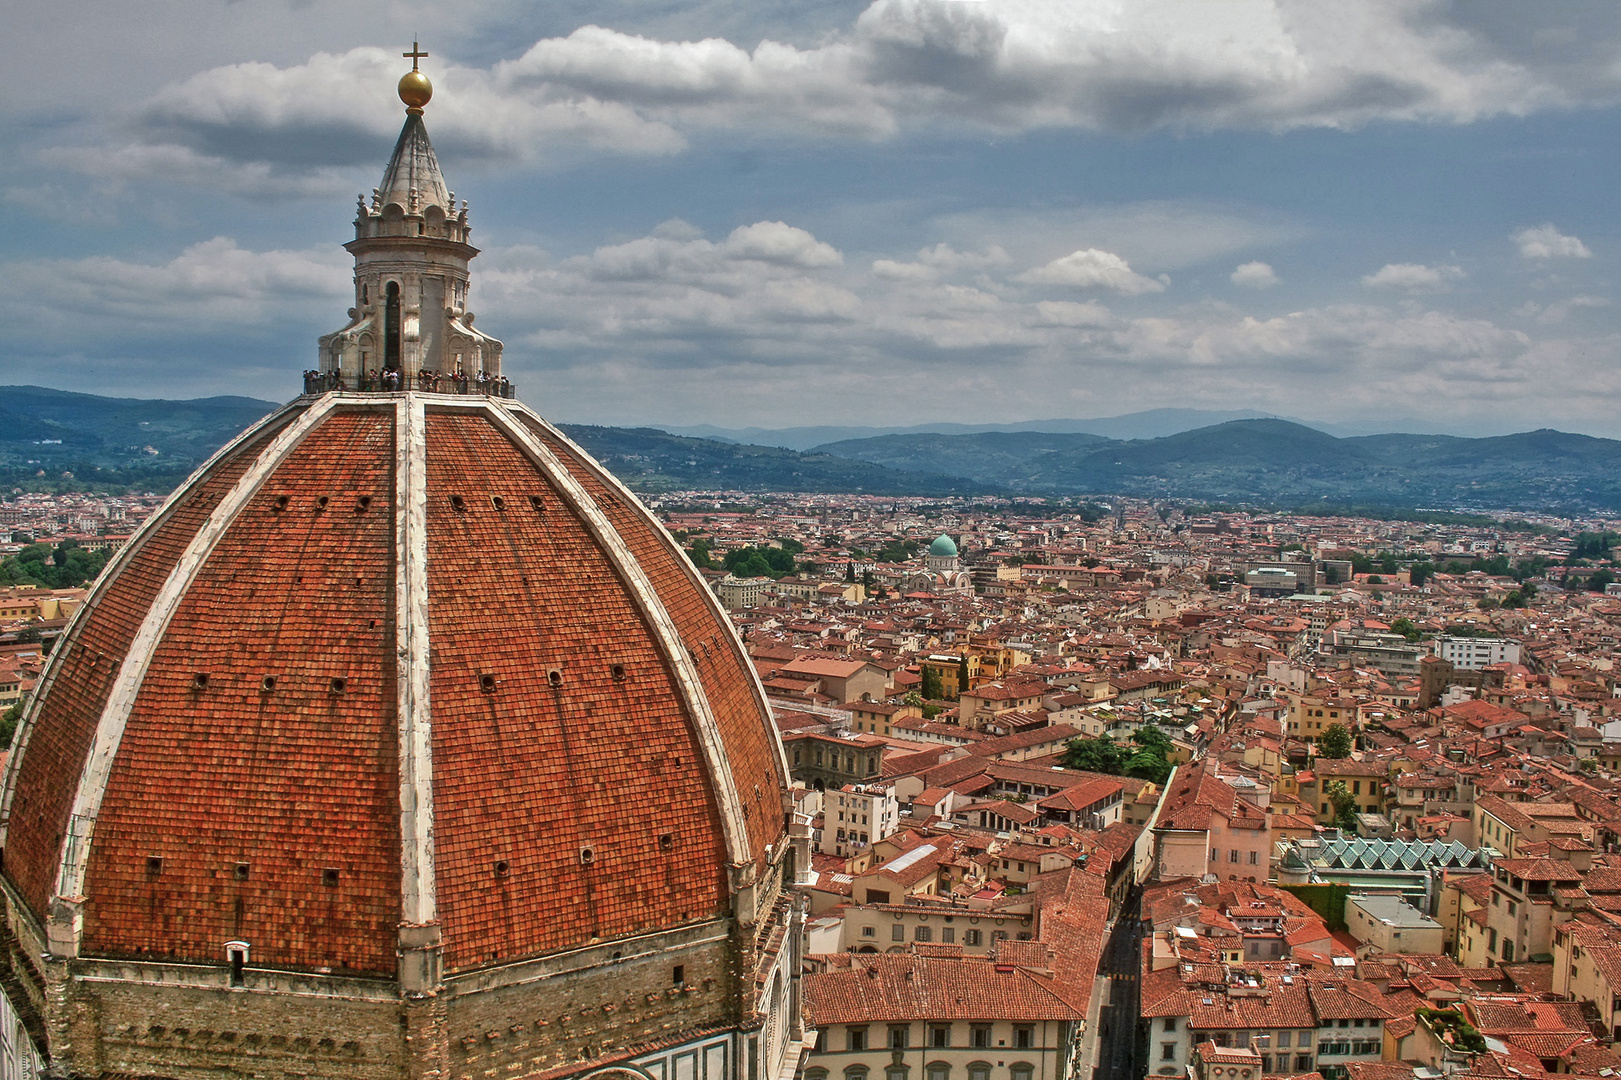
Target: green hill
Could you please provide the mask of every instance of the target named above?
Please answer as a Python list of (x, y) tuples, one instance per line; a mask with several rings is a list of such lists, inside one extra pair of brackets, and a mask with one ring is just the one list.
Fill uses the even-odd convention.
[(905, 472), (956, 475), (998, 485), (1027, 473), (1037, 460), (1053, 454), (1090, 449), (1112, 441), (1089, 433), (1064, 433), (999, 431), (956, 435), (932, 433), (890, 435), (828, 443), (814, 448), (817, 452), (857, 459)]
[(970, 494), (994, 489), (992, 485), (958, 476), (909, 472), (827, 453), (809, 452), (672, 435), (657, 429), (562, 425), (561, 429), (628, 485), (643, 492), (684, 488), (722, 488), (747, 491), (837, 492), (894, 495), (937, 495)]
[[(830, 443), (805, 451), (670, 434), (659, 429), (564, 425), (567, 432), (632, 487), (646, 492), (686, 488), (937, 496), (1000, 492), (1064, 495), (1132, 495), (1290, 507), (1328, 506), (1537, 509), (1567, 512), (1621, 510), (1621, 442), (1545, 429), (1491, 438), (1393, 434), (1339, 438), (1289, 420), (1245, 418), (1150, 439), (1112, 440), (1090, 433), (1022, 431), (896, 434)], [(109, 398), (17, 385), (0, 389), (0, 490), (168, 490), (228, 439), (275, 407), (273, 403), (235, 396), (179, 401)]]

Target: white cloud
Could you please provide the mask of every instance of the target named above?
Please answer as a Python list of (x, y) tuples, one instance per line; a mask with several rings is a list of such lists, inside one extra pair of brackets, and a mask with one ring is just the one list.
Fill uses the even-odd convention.
[(26, 319), (72, 341), (136, 332), (193, 335), (207, 334), (231, 327), (285, 326), (291, 316), (323, 314), (335, 329), (340, 323), (348, 294), (350, 257), (331, 246), (301, 251), (241, 249), (231, 238), (218, 237), (193, 245), (166, 262), (145, 263), (106, 256), (12, 262), (3, 266), (6, 279), (30, 281), (29, 296), (4, 301), (8, 324), (17, 325)]
[[(1083, 5), (1021, 0), (949, 5), (930, 0), (876, 0), (850, 23), (792, 44), (793, 27), (734, 29), (734, 37), (641, 33), (591, 24), (537, 40), (518, 56), (482, 67), (434, 58), (432, 74), (438, 88), (429, 123), (457, 134), (464, 156), (546, 163), (581, 152), (653, 155), (678, 152), (699, 131), (729, 129), (867, 139), (952, 125), (1010, 132), (1059, 127), (1114, 132), (1350, 128), (1376, 121), (1466, 123), (1479, 118), (1614, 101), (1621, 95), (1621, 69), (1601, 46), (1614, 32), (1579, 12), (1526, 6), (1514, 12), (1349, 0), (1330, 6), (1255, 0), (1145, 0), (1133, 4)], [(220, 172), (275, 162), (277, 176), (355, 165), (398, 126), (398, 107), (385, 92), (399, 73), (397, 50), (317, 51), (327, 38), (289, 9), (282, 34), (258, 25), (255, 41), (312, 43), (303, 62), (218, 64), (153, 92), (132, 94), (136, 107), (102, 102), (112, 117), (101, 151), (73, 159), (86, 172), (147, 165), (146, 176), (168, 176), (158, 160), (132, 155), (113, 166), (105, 154), (133, 147), (189, 149), (207, 164), (195, 176), (202, 187), (220, 183)], [(511, 15), (498, 3), (473, 3), (457, 11), (466, 36), (510, 32)], [(28, 85), (32, 109), (56, 108), (56, 100)], [(70, 63), (38, 77), (65, 83), (77, 70)], [(206, 59), (227, 52), (214, 42), (198, 54)], [(691, 14), (666, 26), (704, 23)]]
[(771, 221), (738, 227), (730, 235), (721, 249), (728, 257), (774, 263), (805, 268), (837, 266), (843, 262), (841, 254), (830, 245), (817, 240), (808, 232), (780, 221)]
[(1254, 261), (1238, 265), (1229, 277), (1233, 284), (1242, 287), (1256, 289), (1266, 289), (1278, 284), (1279, 279), (1272, 267), (1265, 262)]
[(903, 262), (887, 259), (878, 259), (873, 261), (871, 268), (874, 275), (887, 280), (898, 281), (922, 281), (931, 282), (939, 278), (939, 272), (936, 268), (917, 262)]
[(1575, 311), (1607, 308), (1611, 306), (1611, 301), (1606, 298), (1588, 295), (1577, 295), (1544, 306), (1534, 301), (1529, 301), (1518, 309), (1517, 313), (1523, 316), (1536, 319), (1539, 323), (1552, 324), (1565, 322)]
[(887, 259), (876, 259), (872, 265), (873, 274), (881, 278), (898, 281), (932, 281), (941, 277), (972, 270), (979, 271), (1008, 266), (1013, 260), (999, 245), (991, 244), (982, 252), (965, 252), (956, 250), (947, 243), (942, 242), (920, 250), (914, 262), (903, 262)]
[(1065, 327), (1085, 327), (1106, 328), (1113, 324), (1115, 320), (1107, 308), (1095, 302), (1080, 303), (1065, 301), (1041, 301), (1035, 304), (1038, 325), (1045, 325)]
[[(698, 419), (780, 423), (786, 413), (882, 420), (903, 398), (916, 415), (955, 415), (969, 399), (981, 416), (1104, 415), (1174, 389), (1175, 401), (1301, 414), (1330, 393), (1345, 416), (1387, 414), (1390, 400), (1446, 400), (1460, 423), (1499, 416), (1508, 400), (1530, 422), (1570, 426), (1585, 415), (1601, 426), (1621, 395), (1621, 376), (1589, 360), (1621, 348), (1611, 336), (1570, 337), (1568, 314), (1606, 302), (1586, 295), (1526, 312), (1525, 330), (1418, 304), (1327, 305), (1260, 319), (1228, 304), (1188, 302), (1133, 315), (1019, 286), (997, 256), (930, 247), (915, 257), (873, 261), (937, 272), (886, 276), (864, 258), (856, 265), (806, 229), (779, 220), (745, 224), (712, 241), (687, 222), (667, 221), (647, 235), (563, 259), (533, 247), (491, 247), (481, 256), (471, 299), (483, 326), (506, 340), (509, 371), (532, 401), (557, 418), (618, 422)], [(27, 357), (57, 356), (61, 370), (84, 371), (95, 386), (129, 385), (116, 358), (74, 360), (67, 351), (106, 351), (108, 341), (156, 341), (175, 331), (215, 352), (221, 339), (253, 347), (263, 359), (241, 362), (242, 389), (277, 397), (290, 393), (305, 356), (295, 343), (337, 326), (348, 297), (347, 257), (340, 248), (255, 251), (219, 237), (164, 258), (15, 261), (0, 266), (5, 279), (31, 282), (27, 296), (0, 295), (0, 318), (16, 329), (14, 352)], [(183, 361), (196, 376), (159, 372), (149, 392), (220, 390), (216, 359)], [(974, 279), (954, 282), (923, 262), (925, 255)], [(1107, 259), (1089, 259), (1088, 272), (1133, 273)], [(1589, 390), (1577, 401), (1558, 388), (1575, 383)], [(723, 408), (715, 403), (717, 378), (729, 388)]]
[(1001, 246), (992, 243), (982, 252), (970, 252), (958, 251), (945, 242), (941, 242), (931, 247), (920, 250), (917, 256), (918, 262), (946, 273), (951, 273), (966, 270), (979, 270), (1009, 266), (1013, 260)]
[(1106, 289), (1126, 295), (1135, 295), (1164, 291), (1164, 283), (1133, 272), (1126, 261), (1116, 254), (1092, 248), (1077, 251), (1019, 275), (1018, 280), (1028, 283)]
[(1362, 283), (1371, 288), (1390, 289), (1414, 293), (1446, 291), (1452, 282), (1461, 280), (1466, 276), (1460, 267), (1446, 265), (1434, 267), (1420, 264), (1402, 263), (1385, 264), (1378, 272), (1363, 276)]
[(1592, 253), (1579, 238), (1561, 234), (1551, 223), (1535, 227), (1527, 227), (1514, 233), (1512, 238), (1518, 247), (1520, 255), (1525, 258), (1544, 260), (1552, 258), (1590, 258)]

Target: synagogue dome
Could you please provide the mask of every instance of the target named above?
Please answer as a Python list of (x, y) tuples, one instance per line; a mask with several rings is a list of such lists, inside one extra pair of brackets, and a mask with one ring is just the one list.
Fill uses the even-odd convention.
[(929, 555), (937, 557), (954, 558), (958, 556), (959, 552), (956, 544), (949, 535), (943, 534), (930, 543)]

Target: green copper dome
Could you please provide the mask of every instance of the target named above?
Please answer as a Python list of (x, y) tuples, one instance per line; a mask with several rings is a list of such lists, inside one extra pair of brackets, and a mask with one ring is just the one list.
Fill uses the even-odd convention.
[(931, 543), (929, 550), (931, 556), (952, 558), (957, 557), (958, 553), (957, 545), (948, 535), (942, 534)]

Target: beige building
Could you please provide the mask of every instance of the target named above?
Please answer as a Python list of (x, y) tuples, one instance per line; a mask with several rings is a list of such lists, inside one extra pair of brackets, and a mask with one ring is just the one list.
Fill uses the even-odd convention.
[(841, 951), (862, 953), (907, 951), (912, 944), (958, 946), (966, 956), (987, 956), (1001, 940), (1031, 940), (1033, 919), (1028, 903), (1022, 911), (1010, 910), (985, 911), (910, 905), (851, 906), (845, 910)]
[(1475, 842), (1481, 846), (1489, 846), (1508, 858), (1518, 858), (1526, 844), (1536, 844), (1557, 839), (1590, 842), (1594, 834), (1593, 823), (1582, 818), (1573, 803), (1535, 802), (1510, 802), (1496, 795), (1478, 795), (1472, 814)]
[(1445, 936), (1442, 924), (1419, 911), (1396, 895), (1351, 895), (1346, 902), (1345, 918), (1348, 930), (1367, 954), (1439, 954), (1444, 951)]
[(1617, 1039), (1617, 1029), (1621, 1022), (1621, 933), (1612, 927), (1575, 921), (1559, 925), (1554, 934), (1553, 992), (1564, 998), (1587, 1003), (1593, 1007), (1609, 1035), (1609, 1046), (1621, 1046), (1621, 1039)]
[(1493, 864), (1491, 900), (1483, 907), (1463, 916), (1458, 949), (1459, 961), (1468, 968), (1531, 961), (1552, 956), (1554, 924), (1569, 919), (1574, 909), (1571, 902), (1560, 897), (1561, 891), (1580, 889), (1584, 870), (1570, 862), (1547, 859), (1499, 859)]
[(757, 606), (764, 595), (767, 587), (775, 584), (768, 578), (738, 578), (730, 574), (715, 583), (714, 588), (723, 605), (729, 610), (749, 609)]
[[(1049, 961), (1036, 960), (1032, 966), (1000, 962), (1002, 958), (884, 955), (859, 958), (846, 970), (834, 969), (807, 979), (807, 1007), (821, 1036), (800, 1076), (808, 1080), (1057, 1080), (1070, 1075), (1086, 1016), (1052, 986)], [(1046, 947), (1032, 942), (1018, 952), (1047, 952)]]
[(887, 695), (889, 687), (889, 675), (884, 669), (866, 661), (820, 656), (804, 656), (783, 665), (779, 673), (793, 678), (811, 680), (821, 691), (841, 703), (870, 702), (882, 701)]
[(960, 692), (957, 721), (966, 728), (975, 729), (981, 728), (986, 720), (1009, 711), (1038, 708), (1050, 688), (1041, 681), (1024, 682), (993, 682), (977, 685), (971, 690)]
[[(850, 727), (859, 732), (863, 731), (877, 735), (890, 735), (897, 721), (908, 718), (922, 718), (922, 711), (920, 707), (908, 704), (893, 704), (878, 702), (857, 701), (849, 703), (851, 714)], [(912, 732), (903, 737), (913, 738)]]

